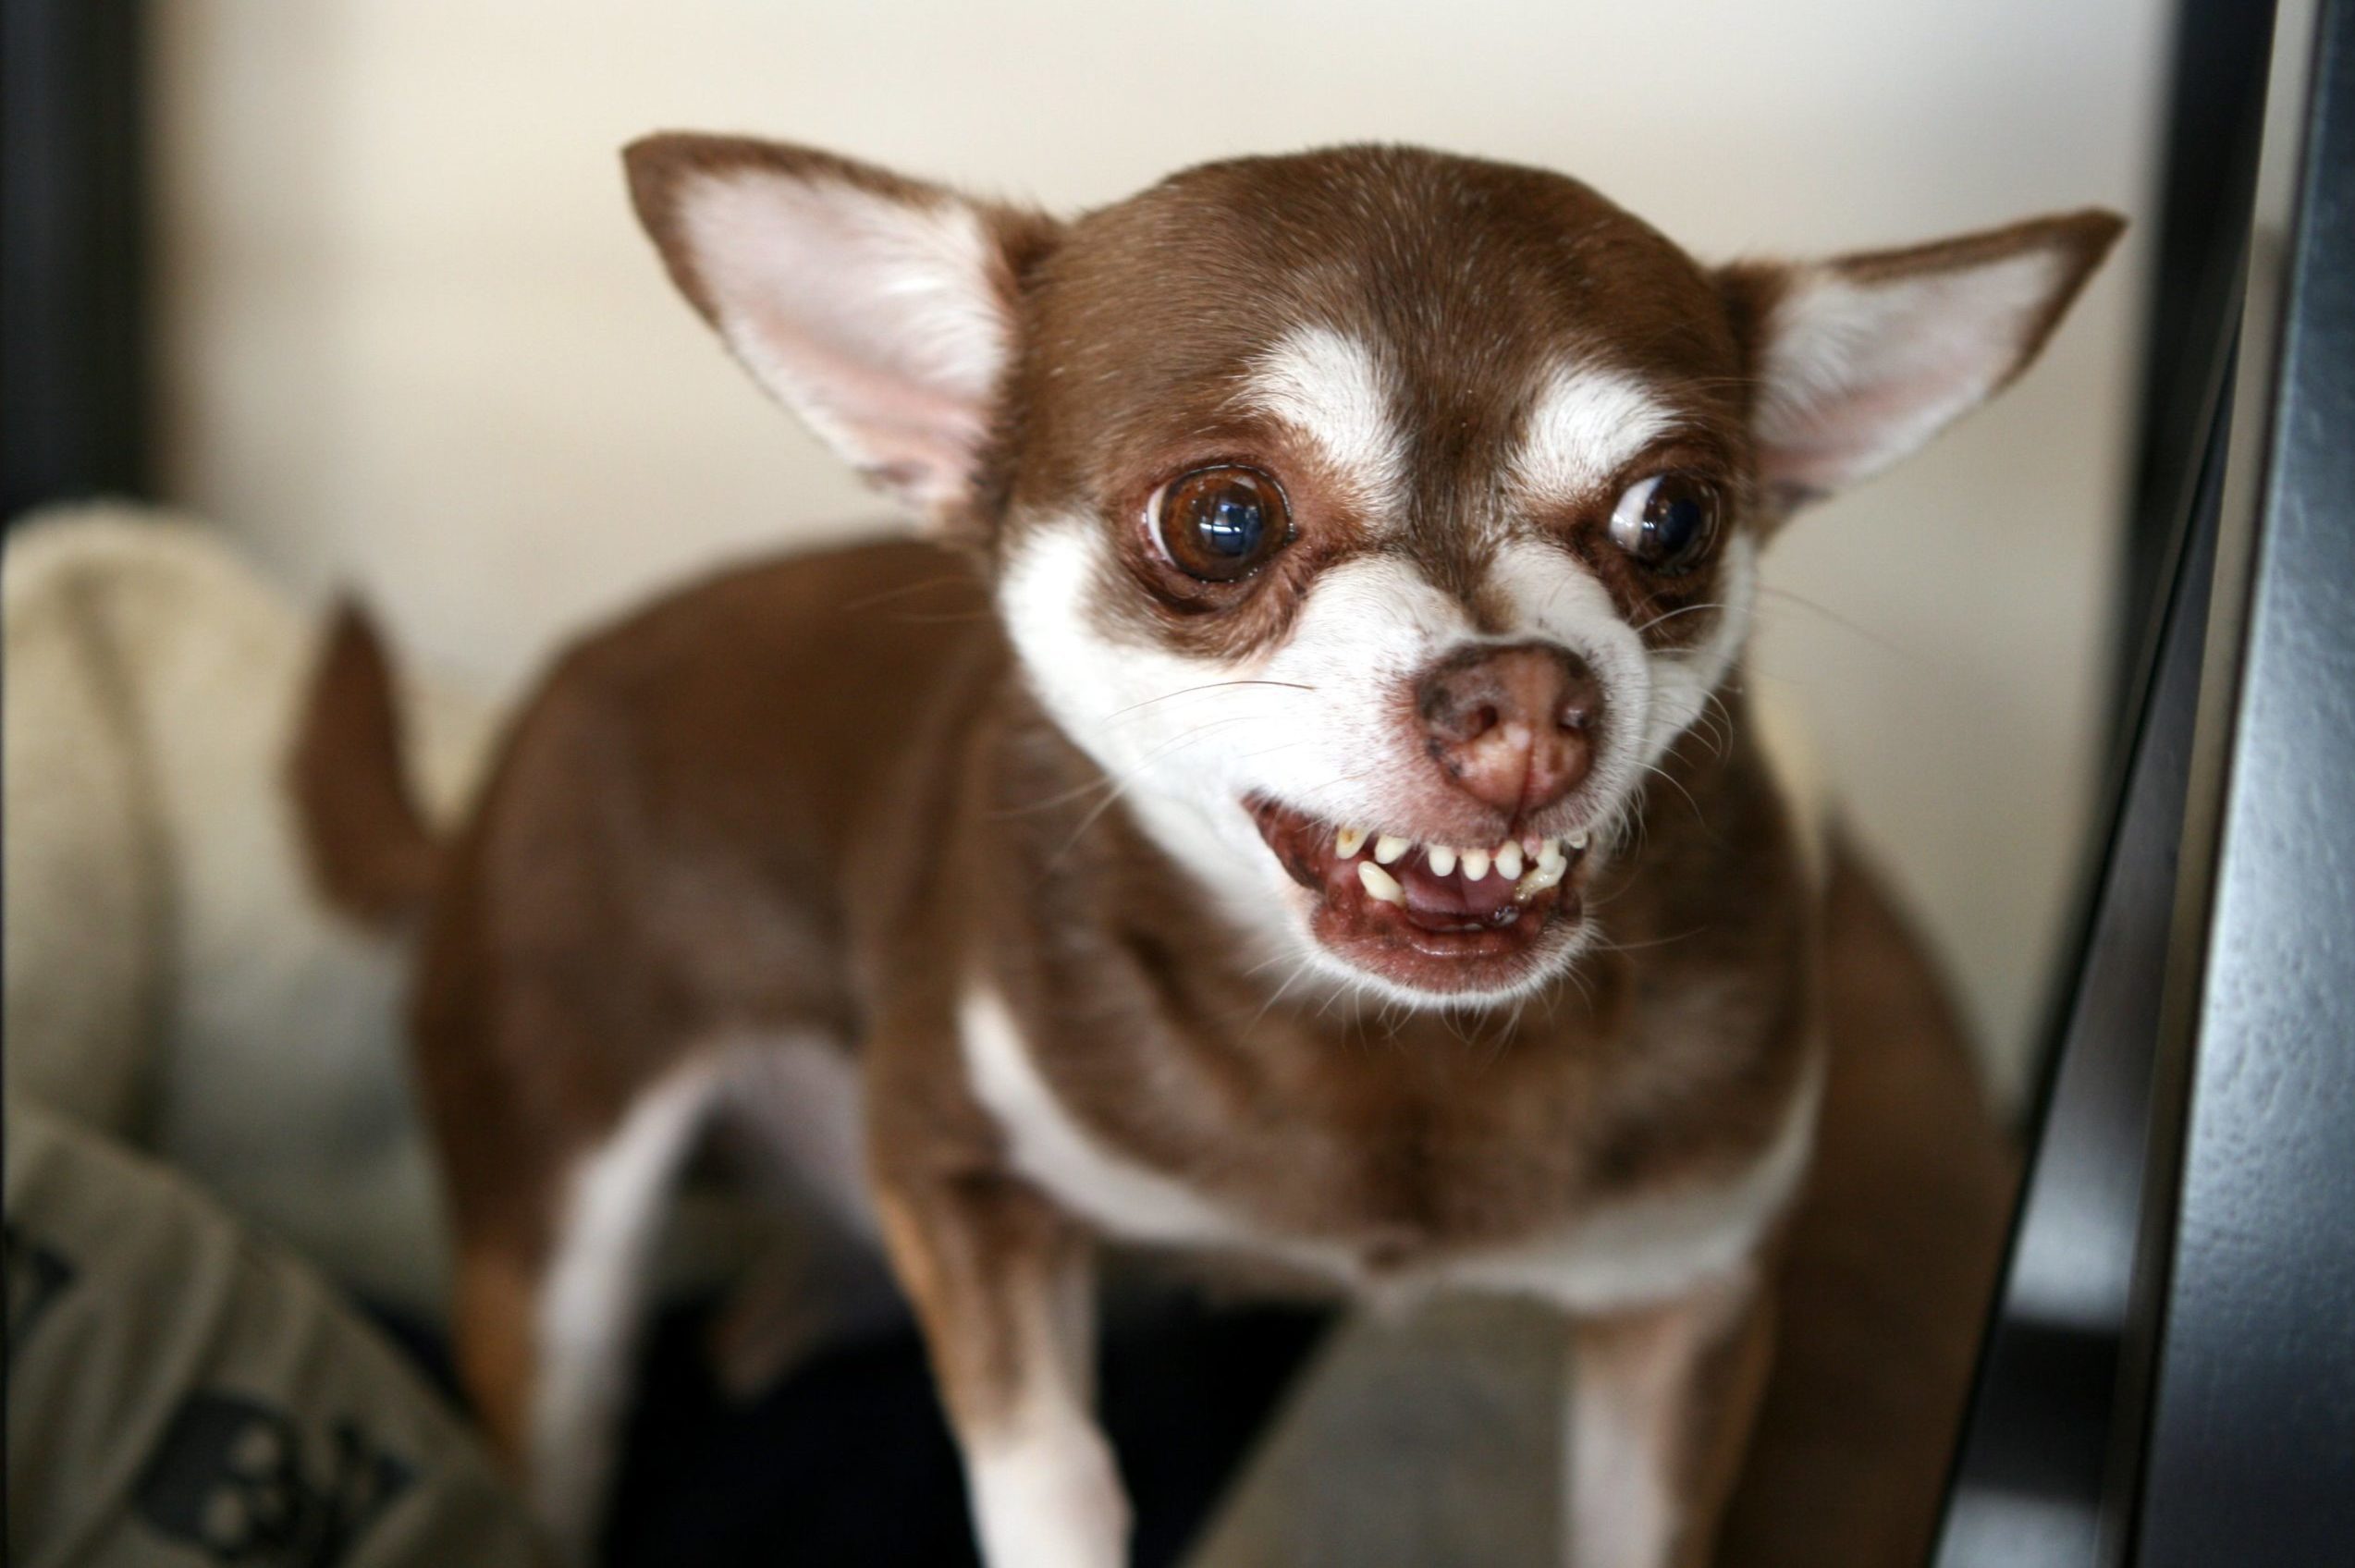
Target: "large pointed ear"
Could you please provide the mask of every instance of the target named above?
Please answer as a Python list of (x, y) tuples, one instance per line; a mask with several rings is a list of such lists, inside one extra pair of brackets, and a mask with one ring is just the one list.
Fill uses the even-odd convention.
[(675, 282), (756, 378), (875, 484), (939, 521), (968, 505), (1014, 343), (1018, 279), (1051, 241), (1053, 225), (1042, 215), (967, 199), (944, 189), (813, 150), (741, 138), (663, 133), (630, 144), (624, 157), (634, 206)]
[(2125, 226), (2116, 214), (2090, 210), (1901, 250), (1853, 254), (1812, 264), (1737, 263), (1719, 275), (1758, 381), (1752, 413), (1760, 476), (1771, 503), (1784, 509), (1874, 474), (1910, 453), (2007, 384), (2028, 365)]

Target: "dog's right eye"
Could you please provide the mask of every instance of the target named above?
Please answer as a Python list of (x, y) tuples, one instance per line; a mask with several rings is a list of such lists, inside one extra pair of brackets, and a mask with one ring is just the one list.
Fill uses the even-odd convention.
[(1194, 578), (1211, 582), (1233, 582), (1250, 576), (1291, 541), (1292, 531), (1287, 504), (1273, 479), (1258, 471), (1240, 466), (1220, 466), (1195, 471), (1168, 483), (1147, 505), (1160, 549), (1171, 564)]

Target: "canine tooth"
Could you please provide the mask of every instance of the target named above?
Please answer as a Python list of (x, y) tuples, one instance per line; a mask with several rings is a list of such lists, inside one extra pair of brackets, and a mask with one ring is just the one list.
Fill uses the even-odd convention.
[(1493, 862), (1496, 872), (1506, 879), (1518, 881), (1523, 870), (1524, 858), (1521, 846), (1517, 842), (1507, 841), (1493, 852)]
[(1488, 876), (1492, 857), (1488, 850), (1473, 849), (1462, 851), (1461, 862), (1463, 875), (1467, 881), (1478, 881)]
[(1545, 846), (1551, 841), (1535, 835), (1529, 835), (1523, 838), (1519, 842), (1527, 859), (1533, 863), (1542, 857)]
[(1346, 859), (1355, 856), (1363, 846), (1368, 836), (1366, 831), (1359, 828), (1343, 827), (1338, 830), (1335, 839), (1335, 851), (1338, 858)]
[(1452, 876), (1455, 870), (1458, 858), (1456, 851), (1448, 846), (1433, 845), (1427, 850), (1427, 860), (1432, 874), (1441, 876)]
[(1397, 880), (1373, 862), (1362, 861), (1357, 864), (1358, 876), (1367, 893), (1376, 900), (1403, 905), (1404, 901), (1403, 889)]
[(1589, 840), (1588, 831), (1582, 828), (1572, 831), (1566, 836), (1564, 840), (1568, 848), (1573, 851), (1580, 851), (1587, 848)]
[(1515, 899), (1525, 901), (1536, 894), (1560, 884), (1566, 871), (1566, 862), (1541, 863), (1517, 883)]
[(1558, 843), (1552, 839), (1547, 839), (1543, 843), (1535, 863), (1540, 868), (1549, 867), (1559, 868), (1566, 866), (1567, 857)]
[(1411, 848), (1411, 841), (1395, 835), (1385, 834), (1375, 839), (1374, 859), (1384, 865), (1395, 863)]

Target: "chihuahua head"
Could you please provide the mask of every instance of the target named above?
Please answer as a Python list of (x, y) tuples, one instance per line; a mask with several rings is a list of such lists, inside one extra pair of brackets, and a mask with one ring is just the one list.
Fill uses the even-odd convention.
[(1066, 224), (804, 149), (730, 138), (662, 134), (628, 150), (632, 195), (675, 279), (755, 376), (858, 469), (988, 560), (1006, 631), (1048, 714), (1104, 769), (1146, 829), (1233, 919), (1344, 986), (1425, 1006), (1497, 1002), (1556, 979), (1591, 935), (1580, 890), (1634, 819), (1647, 776), (1733, 674), (1749, 628), (1759, 548), (1793, 507), (1893, 463), (2002, 386), (2026, 365), (2122, 227), (2112, 214), (2083, 212), (1899, 251), (1711, 270), (1588, 189), (1562, 176), (1404, 148), (1365, 147), (1208, 165)]

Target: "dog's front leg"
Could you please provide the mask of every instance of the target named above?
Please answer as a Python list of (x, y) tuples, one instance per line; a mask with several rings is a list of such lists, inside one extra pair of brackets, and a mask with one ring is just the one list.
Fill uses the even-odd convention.
[(1094, 1308), (1092, 1259), (1086, 1237), (1029, 1185), (999, 1175), (889, 1187), (880, 1199), (887, 1242), (897, 1273), (916, 1307), (942, 1397), (963, 1459), (976, 1534), (988, 1568), (1118, 1568), (1125, 1558), (1129, 1514), (1110, 1452), (1093, 1415)]
[(1570, 1568), (1701, 1568), (1710, 1561), (1719, 1519), (1747, 1447), (1772, 1354), (1771, 1303), (1754, 1279), (1745, 1275), (1662, 1305), (1580, 1320), (1574, 1334), (1566, 1446), (1569, 1473), (1564, 1491), (1565, 1560)]

